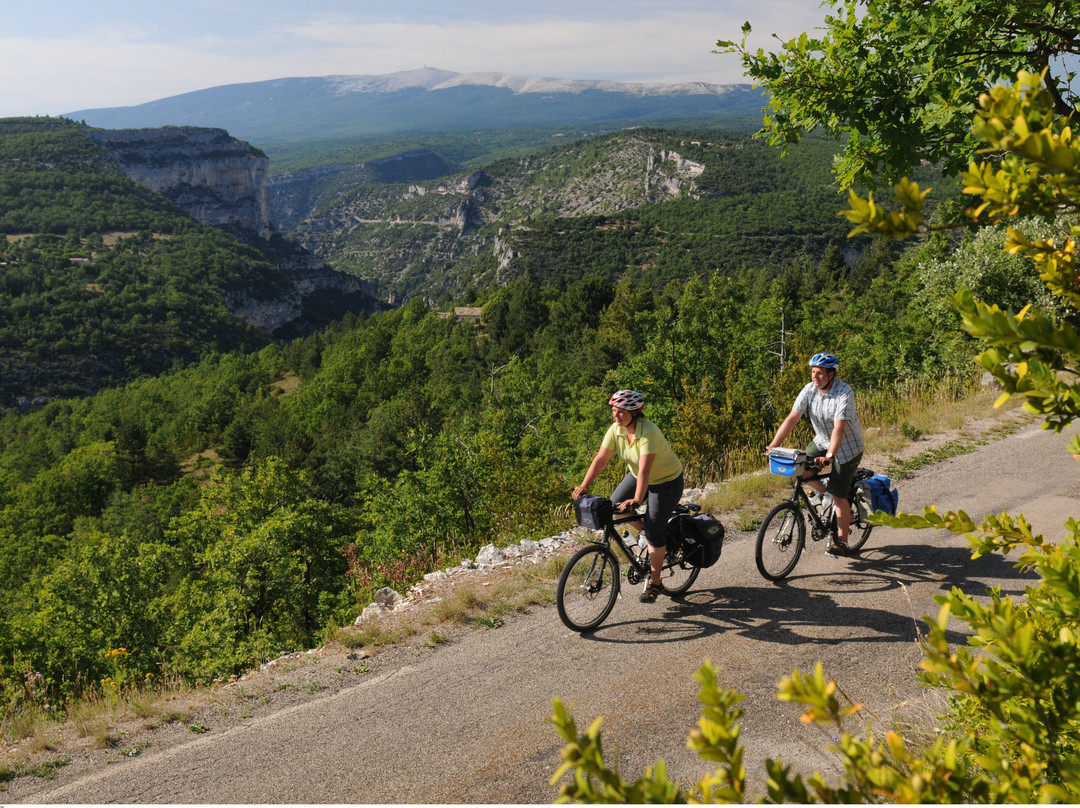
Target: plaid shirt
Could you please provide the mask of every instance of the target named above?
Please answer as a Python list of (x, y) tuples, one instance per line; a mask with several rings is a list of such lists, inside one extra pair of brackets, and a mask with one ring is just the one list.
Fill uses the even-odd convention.
[(823, 396), (813, 383), (808, 383), (799, 394), (792, 409), (802, 413), (809, 411), (810, 419), (814, 432), (814, 442), (819, 449), (827, 452), (835, 422), (841, 420), (847, 422), (840, 447), (836, 454), (836, 462), (842, 465), (864, 451), (864, 444), (861, 425), (855, 410), (854, 394), (852, 388), (846, 383), (835, 378), (833, 383)]

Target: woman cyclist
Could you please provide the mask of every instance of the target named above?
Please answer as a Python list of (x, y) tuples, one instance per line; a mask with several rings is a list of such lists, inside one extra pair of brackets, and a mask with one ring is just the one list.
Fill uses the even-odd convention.
[(666, 549), (665, 529), (668, 521), (683, 492), (683, 467), (659, 428), (643, 416), (644, 396), (634, 390), (620, 390), (609, 398), (613, 423), (606, 434), (580, 485), (573, 490), (574, 500), (586, 493), (593, 482), (603, 471), (613, 456), (626, 463), (628, 472), (610, 497), (618, 511), (623, 512), (648, 502), (644, 522), (633, 523), (638, 530), (644, 529), (644, 535), (649, 546), (650, 578), (640, 598), (642, 602), (651, 603), (664, 592), (661, 576)]

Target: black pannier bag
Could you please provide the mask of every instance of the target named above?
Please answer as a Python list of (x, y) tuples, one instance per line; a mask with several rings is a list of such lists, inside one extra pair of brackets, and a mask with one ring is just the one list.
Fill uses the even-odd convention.
[(613, 515), (613, 506), (610, 499), (598, 496), (584, 495), (574, 501), (575, 514), (578, 525), (591, 529), (603, 529), (611, 522)]
[(721, 554), (725, 531), (721, 522), (710, 514), (701, 513), (694, 515), (684, 515), (679, 521), (684, 554), (687, 561), (701, 568), (706, 568), (715, 564)]

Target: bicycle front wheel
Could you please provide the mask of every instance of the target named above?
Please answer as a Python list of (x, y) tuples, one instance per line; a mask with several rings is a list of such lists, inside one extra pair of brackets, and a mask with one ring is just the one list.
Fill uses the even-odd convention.
[(671, 557), (665, 557), (664, 568), (662, 572), (662, 585), (668, 595), (678, 595), (687, 591), (697, 578), (701, 568), (685, 559), (683, 548), (679, 547)]
[(805, 542), (805, 523), (802, 514), (796, 502), (786, 501), (774, 507), (765, 517), (758, 532), (756, 544), (756, 564), (762, 576), (771, 581), (778, 581), (786, 577), (794, 568), (798, 561)]
[(569, 560), (561, 574), (558, 584), (556, 602), (560, 618), (566, 627), (579, 632), (588, 632), (599, 626), (607, 617), (613, 608), (619, 592), (619, 570), (618, 561), (608, 548), (598, 545), (582, 548)]

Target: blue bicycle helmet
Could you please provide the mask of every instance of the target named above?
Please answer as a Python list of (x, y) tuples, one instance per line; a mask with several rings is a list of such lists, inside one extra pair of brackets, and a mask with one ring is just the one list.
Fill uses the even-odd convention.
[(810, 367), (822, 367), (828, 369), (836, 369), (839, 364), (839, 359), (831, 354), (822, 352), (816, 354), (810, 359), (808, 363)]

